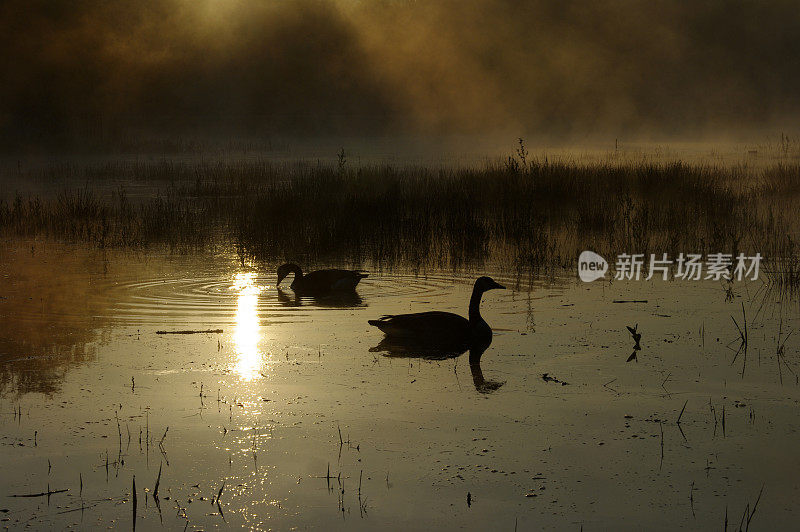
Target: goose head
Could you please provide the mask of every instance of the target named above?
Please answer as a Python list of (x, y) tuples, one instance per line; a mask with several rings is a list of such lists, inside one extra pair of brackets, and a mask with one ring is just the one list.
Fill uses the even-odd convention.
[(469, 305), (469, 320), (472, 328), (481, 330), (479, 336), (486, 337), (491, 343), (491, 330), (480, 315), (480, 303), (484, 292), (495, 289), (504, 289), (505, 287), (496, 282), (491, 278), (487, 276), (483, 276), (478, 278), (475, 282)]
[(290, 263), (286, 263), (278, 267), (277, 272), (277, 281), (276, 285), (280, 285), (284, 278), (291, 273), (295, 273), (295, 279), (302, 276), (302, 272), (299, 266), (295, 264)]
[(504, 289), (506, 288), (495, 281), (490, 277), (486, 276), (482, 276), (477, 279), (474, 285), (474, 291), (482, 294), (487, 291), (495, 289)]

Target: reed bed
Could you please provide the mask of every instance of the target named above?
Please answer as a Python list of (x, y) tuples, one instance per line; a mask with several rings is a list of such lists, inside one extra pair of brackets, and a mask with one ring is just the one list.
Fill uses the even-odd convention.
[[(346, 163), (276, 163), (262, 160), (121, 162), (92, 165), (59, 165), (12, 177), (87, 183), (79, 188), (65, 188), (53, 197), (22, 197), (0, 202), (0, 234), (9, 237), (46, 237), (87, 242), (100, 247), (136, 247), (165, 246), (174, 251), (187, 252), (221, 246), (236, 250), (243, 259), (293, 260), (307, 264), (367, 264), (382, 268), (464, 268), (484, 266), (488, 262), (527, 276), (574, 267), (577, 254), (589, 248), (612, 260), (618, 253), (759, 253), (771, 263), (768, 274), (774, 282), (797, 288), (800, 268), (795, 210), (800, 196), (800, 164), (785, 162), (760, 167), (703, 165), (678, 162), (585, 163), (531, 159), (519, 149), (513, 157), (477, 168), (370, 165), (351, 167)], [(129, 184), (150, 183), (154, 194), (130, 201), (124, 184), (112, 194), (98, 194), (91, 185), (106, 180)]]

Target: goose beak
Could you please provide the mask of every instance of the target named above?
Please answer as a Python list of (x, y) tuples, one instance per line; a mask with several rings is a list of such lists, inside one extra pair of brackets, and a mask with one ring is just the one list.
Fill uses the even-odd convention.
[(493, 286), (490, 287), (490, 289), (505, 289), (505, 287), (496, 282), (492, 282), (494, 283)]

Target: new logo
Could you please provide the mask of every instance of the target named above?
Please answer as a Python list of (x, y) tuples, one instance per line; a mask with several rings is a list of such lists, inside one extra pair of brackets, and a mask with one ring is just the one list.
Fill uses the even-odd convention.
[(580, 255), (578, 261), (578, 274), (580, 279), (585, 282), (591, 282), (597, 279), (604, 277), (609, 268), (608, 263), (603, 257), (598, 254), (591, 251), (583, 251)]

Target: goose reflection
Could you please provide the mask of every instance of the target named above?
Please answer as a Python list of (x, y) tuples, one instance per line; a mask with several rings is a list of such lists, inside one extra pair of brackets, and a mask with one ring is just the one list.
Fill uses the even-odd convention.
[(481, 366), (481, 358), (491, 342), (475, 345), (471, 347), (462, 343), (453, 343), (429, 338), (425, 339), (401, 338), (387, 337), (369, 351), (381, 353), (390, 358), (415, 358), (433, 361), (439, 361), (457, 358), (469, 350), (469, 363), (475, 389), (481, 393), (490, 393), (500, 388), (505, 382), (488, 380), (484, 377)]
[(277, 289), (277, 299), (283, 305), (289, 307), (298, 307), (311, 304), (319, 307), (332, 308), (343, 308), (365, 306), (362, 299), (355, 290), (349, 291), (342, 291), (316, 295), (299, 294), (295, 292), (285, 292), (279, 286)]
[(505, 384), (505, 381), (497, 381), (485, 379), (481, 370), (480, 359), (482, 352), (476, 355), (473, 349), (470, 353), (470, 367), (475, 388), (479, 393), (491, 393), (498, 389)]

